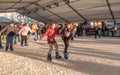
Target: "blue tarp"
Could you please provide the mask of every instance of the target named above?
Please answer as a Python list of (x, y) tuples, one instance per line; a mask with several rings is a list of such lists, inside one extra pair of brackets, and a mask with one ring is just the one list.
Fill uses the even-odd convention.
[(11, 21), (15, 22), (17, 21), (4, 17), (0, 17), (0, 22), (10, 22)]

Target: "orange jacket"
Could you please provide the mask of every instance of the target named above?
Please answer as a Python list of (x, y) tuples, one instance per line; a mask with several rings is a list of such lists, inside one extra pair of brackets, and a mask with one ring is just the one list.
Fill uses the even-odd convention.
[(32, 27), (32, 32), (36, 32), (38, 29), (38, 28), (37, 24), (33, 24)]

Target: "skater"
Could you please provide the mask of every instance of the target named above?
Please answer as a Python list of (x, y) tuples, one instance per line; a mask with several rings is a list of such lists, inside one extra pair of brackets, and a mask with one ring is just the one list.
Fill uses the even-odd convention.
[(74, 40), (76, 31), (75, 28), (75, 27), (71, 30), (71, 36), (70, 34), (71, 38), (71, 44)]
[(42, 31), (43, 27), (41, 24), (38, 29), (38, 35), (41, 36), (42, 35)]
[(102, 29), (100, 27), (98, 30), (98, 35), (100, 39), (101, 37), (101, 33)]
[(0, 34), (0, 49), (2, 49), (3, 48), (2, 43), (2, 39)]
[(94, 34), (95, 32), (94, 37), (96, 39), (98, 35), (98, 28), (96, 26), (94, 29)]
[(65, 46), (64, 50), (63, 54), (64, 52), (64, 58), (67, 59), (68, 59), (68, 51), (69, 43), (71, 39), (71, 32), (73, 28), (73, 25), (71, 23), (67, 23), (65, 29), (64, 27), (62, 34), (63, 32), (63, 34), (62, 38)]
[[(20, 30), (24, 27), (24, 23), (22, 21), (19, 26), (19, 30)], [(21, 40), (21, 36), (19, 34), (18, 36), (18, 42), (22, 41)]]
[(0, 33), (2, 33), (6, 31), (6, 45), (5, 52), (6, 50), (7, 52), (10, 45), (10, 50), (13, 51), (14, 50), (13, 47), (13, 43), (14, 35), (18, 34), (17, 33), (16, 28), (14, 26), (14, 22), (10, 22), (10, 25), (5, 27), (5, 28), (0, 31)]
[[(24, 24), (24, 26), (19, 32), (20, 37), (21, 35), (21, 46), (24, 47), (24, 46), (28, 46), (27, 38), (28, 34), (28, 32), (32, 33), (32, 31), (29, 26), (29, 23)], [(26, 42), (25, 43), (25, 44), (22, 43)]]
[[(0, 35), (0, 49), (2, 49), (3, 48), (2, 43), (2, 35)], [(4, 27), (1, 23), (0, 26), (0, 32)]]
[[(16, 42), (17, 36), (19, 41), (19, 37), (17, 33), (14, 37), (14, 44), (17, 44), (17, 40)], [(17, 32), (19, 32), (19, 29), (17, 25), (15, 23), (14, 27), (15, 27)]]
[(77, 29), (76, 32), (78, 38), (80, 35), (80, 26), (77, 26)]
[(48, 27), (44, 34), (39, 38), (41, 39), (45, 36), (47, 36), (47, 40), (49, 45), (49, 49), (47, 59), (48, 61), (52, 61), (51, 53), (52, 53), (53, 47), (54, 45), (56, 52), (56, 56), (55, 54), (56, 59), (60, 59), (63, 58), (59, 55), (58, 46), (58, 45), (55, 39), (55, 34), (60, 34), (60, 31), (56, 29), (56, 24), (55, 23), (51, 23)]
[(32, 26), (32, 30), (34, 37), (34, 41), (37, 41), (38, 39), (37, 35), (38, 36), (37, 30), (38, 32), (38, 26), (36, 21), (35, 24), (34, 22)]

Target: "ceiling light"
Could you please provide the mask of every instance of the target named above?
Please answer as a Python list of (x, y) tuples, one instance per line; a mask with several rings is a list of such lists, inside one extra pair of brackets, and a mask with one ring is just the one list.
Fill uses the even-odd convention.
[(47, 5), (47, 8), (51, 8), (51, 6), (49, 5)]
[(59, 4), (58, 3), (54, 3), (54, 5), (59, 6)]
[(34, 11), (35, 14), (37, 11)]
[(40, 9), (37, 8), (36, 10), (38, 11)]
[(43, 11), (45, 11), (45, 8), (43, 8)]
[(70, 3), (70, 1), (68, 0), (63, 0), (67, 3)]

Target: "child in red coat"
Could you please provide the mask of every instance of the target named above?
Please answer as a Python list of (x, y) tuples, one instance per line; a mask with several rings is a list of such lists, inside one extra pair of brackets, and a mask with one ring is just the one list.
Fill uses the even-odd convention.
[(40, 38), (41, 39), (45, 36), (47, 36), (47, 41), (49, 45), (49, 49), (47, 59), (48, 61), (52, 61), (51, 53), (52, 53), (53, 47), (54, 45), (56, 52), (56, 57), (55, 55), (56, 59), (60, 59), (63, 58), (59, 55), (58, 46), (58, 45), (55, 39), (55, 34), (60, 34), (60, 30), (59, 32), (56, 28), (56, 24), (54, 23), (52, 23), (52, 25), (51, 23), (45, 32)]

